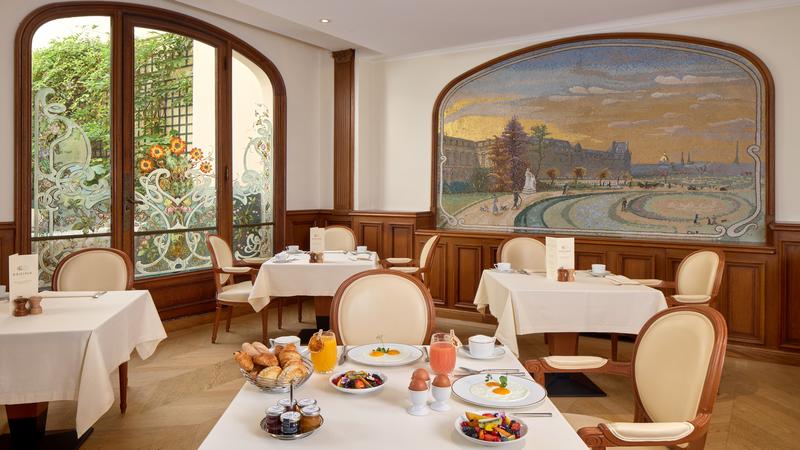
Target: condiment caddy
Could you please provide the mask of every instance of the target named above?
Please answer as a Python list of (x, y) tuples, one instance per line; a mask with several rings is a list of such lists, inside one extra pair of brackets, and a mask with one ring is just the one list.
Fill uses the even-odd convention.
[(294, 400), (293, 385), (289, 389), (290, 397), (282, 399), (276, 404), (266, 408), (265, 416), (260, 423), (261, 429), (273, 438), (281, 440), (295, 440), (305, 438), (321, 427), (324, 422), (320, 409), (315, 399), (310, 398)]

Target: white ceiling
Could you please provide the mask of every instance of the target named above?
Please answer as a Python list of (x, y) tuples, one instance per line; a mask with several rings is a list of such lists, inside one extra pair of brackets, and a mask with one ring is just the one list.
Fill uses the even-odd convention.
[[(331, 50), (357, 48), (368, 54), (392, 57), (433, 51), (445, 48), (469, 46), (484, 42), (509, 40), (525, 36), (553, 33), (566, 29), (587, 28), (604, 24), (611, 25), (638, 18), (640, 22), (662, 15), (689, 17), (716, 14), (744, 9), (758, 9), (796, 1), (789, 0), (499, 0), (175, 0)], [(331, 23), (320, 23), (321, 18), (329, 18)]]

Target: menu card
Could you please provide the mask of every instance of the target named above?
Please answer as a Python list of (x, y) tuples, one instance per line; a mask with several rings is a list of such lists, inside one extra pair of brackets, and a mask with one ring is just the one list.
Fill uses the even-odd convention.
[(554, 280), (558, 280), (558, 271), (560, 268), (569, 269), (574, 269), (574, 238), (562, 238), (546, 237), (546, 270), (547, 278)]
[(325, 229), (318, 227), (312, 227), (310, 230), (310, 252), (324, 252), (325, 248)]
[(12, 312), (14, 308), (13, 300), (19, 297), (30, 297), (38, 294), (38, 280), (39, 276), (38, 255), (34, 254), (30, 255), (24, 255), (14, 254), (9, 257), (9, 307)]

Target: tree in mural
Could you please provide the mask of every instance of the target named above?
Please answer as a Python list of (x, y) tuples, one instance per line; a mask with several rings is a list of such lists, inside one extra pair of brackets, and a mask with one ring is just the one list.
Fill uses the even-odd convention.
[(575, 167), (572, 169), (572, 173), (574, 180), (574, 185), (576, 185), (577, 187), (578, 180), (583, 178), (586, 174), (586, 168), (578, 166), (579, 167)]
[(511, 157), (503, 145), (501, 138), (494, 136), (489, 145), (488, 158), (492, 166), (492, 170), (489, 174), (490, 182), (490, 189), (494, 192), (500, 192), (507, 191), (511, 186), (510, 165)]
[(524, 188), (525, 182), (525, 172), (528, 166), (524, 155), (528, 137), (517, 117), (513, 116), (506, 126), (500, 137), (502, 146), (509, 156), (510, 168), (509, 174), (511, 179), (511, 191), (520, 192)]
[(559, 171), (556, 167), (551, 167), (546, 170), (546, 174), (550, 180), (550, 185), (553, 186), (556, 178), (559, 176)]
[(537, 180), (539, 179), (542, 164), (545, 156), (546, 144), (546, 138), (551, 135), (545, 123), (531, 128), (531, 135), (533, 146), (530, 159), (534, 174)]
[(606, 179), (610, 178), (610, 173), (609, 169), (605, 168), (598, 172), (597, 177), (599, 180), (599, 184), (602, 185)]

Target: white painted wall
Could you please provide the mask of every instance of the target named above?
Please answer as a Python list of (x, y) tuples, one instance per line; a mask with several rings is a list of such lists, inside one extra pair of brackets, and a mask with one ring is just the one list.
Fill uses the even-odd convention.
[[(168, 0), (139, 0), (134, 3), (150, 5), (188, 14), (213, 24), (235, 35), (250, 44), (272, 60), (282, 74), (287, 90), (287, 210), (327, 208), (332, 207), (332, 129), (333, 61), (328, 51), (237, 22), (207, 13)], [(13, 221), (14, 157), (13, 136), (13, 97), (14, 37), (20, 21), (33, 10), (55, 0), (2, 0), (3, 13), (0, 17), (0, 222)]]
[[(359, 85), (359, 131), (358, 135), (359, 209), (425, 211), (430, 205), (431, 123), (433, 104), (440, 90), (452, 79), (475, 66), (513, 50), (568, 35), (560, 34), (512, 44), (488, 46), (400, 59), (378, 61), (360, 60), (357, 66)], [(774, 78), (776, 98), (775, 117), (776, 217), (778, 221), (800, 221), (800, 203), (793, 197), (800, 189), (800, 177), (795, 173), (800, 165), (800, 58), (800, 6), (667, 23), (598, 29), (581, 30), (570, 34), (616, 31), (637, 31), (670, 33), (708, 38), (739, 45), (758, 55), (770, 69)]]

